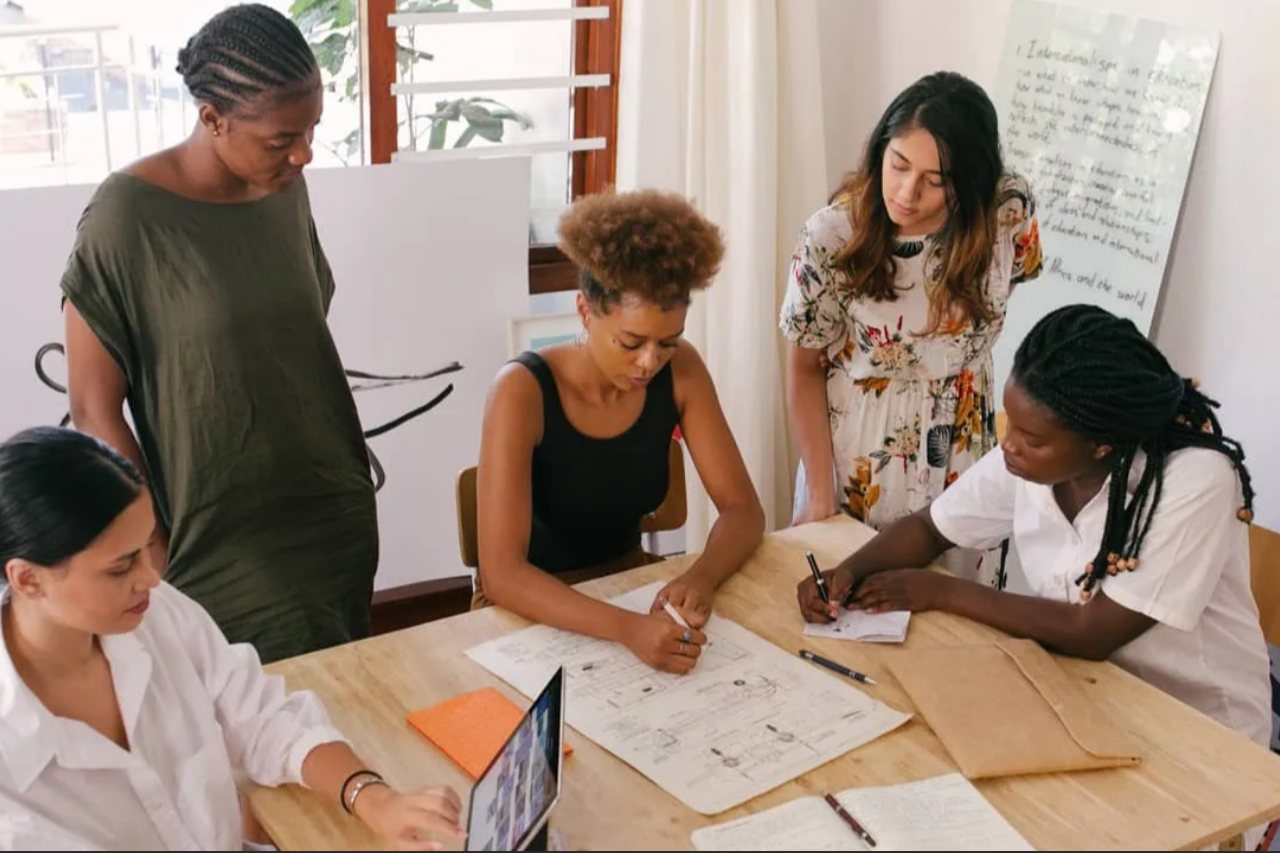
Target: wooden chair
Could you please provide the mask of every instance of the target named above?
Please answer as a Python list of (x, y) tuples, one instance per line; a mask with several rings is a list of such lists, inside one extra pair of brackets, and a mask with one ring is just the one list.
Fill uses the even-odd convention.
[[(1280, 646), (1280, 533), (1252, 524), (1249, 530), (1251, 586), (1257, 607), (1264, 636), (1269, 645)], [(1268, 850), (1276, 835), (1280, 823), (1271, 822), (1258, 849)], [(1273, 713), (1276, 707), (1280, 688), (1273, 675), (1271, 684)]]
[[(641, 532), (648, 533), (676, 530), (684, 526), (687, 519), (687, 498), (686, 494), (683, 447), (680, 441), (672, 439), (669, 446), (668, 462), (669, 466), (669, 486), (667, 494), (659, 508), (641, 520)], [(456, 482), (456, 505), (460, 555), (464, 566), (471, 569), (478, 569), (477, 497), (477, 468), (470, 467), (459, 473)]]

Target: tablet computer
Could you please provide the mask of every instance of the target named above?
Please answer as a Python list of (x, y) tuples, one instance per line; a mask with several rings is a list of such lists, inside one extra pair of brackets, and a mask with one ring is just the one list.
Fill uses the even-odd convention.
[(544, 838), (548, 819), (560, 796), (563, 759), (564, 695), (564, 669), (559, 668), (530, 707), (514, 731), (472, 788), (468, 815), (466, 851), (524, 851), (540, 836)]

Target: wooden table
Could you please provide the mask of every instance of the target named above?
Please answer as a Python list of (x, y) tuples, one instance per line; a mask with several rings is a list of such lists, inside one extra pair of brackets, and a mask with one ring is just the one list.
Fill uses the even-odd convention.
[[(1063, 666), (1146, 751), (1138, 768), (1002, 779), (977, 783), (986, 797), (1037, 849), (1198, 849), (1280, 816), (1280, 758), (1110, 664), (1063, 659)], [(270, 666), (294, 688), (314, 689), (363, 757), (401, 790), (447, 783), (466, 798), (471, 782), (405, 722), (406, 713), (485, 685), (496, 685), (523, 706), (529, 702), (463, 654), (470, 646), (523, 627), (524, 621), (494, 607)], [(570, 729), (567, 735), (576, 752), (565, 762), (564, 796), (552, 820), (572, 850), (689, 849), (692, 830), (822, 791), (908, 782), (957, 769), (927, 725), (918, 716), (907, 725), (739, 808), (709, 820), (695, 813), (610, 754)], [(870, 538), (865, 527), (841, 518), (769, 535), (755, 556), (717, 597), (716, 610), (791, 652), (801, 647), (802, 625), (795, 601), (795, 584), (808, 573), (802, 552), (812, 549), (823, 565), (831, 565)], [(254, 790), (252, 807), (283, 849), (381, 849), (375, 837), (336, 806), (303, 789)], [(803, 644), (874, 676), (880, 684), (865, 690), (902, 711), (915, 710), (885, 666), (902, 647), (809, 640)], [(906, 648), (970, 644), (991, 639), (997, 633), (961, 618), (934, 613), (913, 617)], [(680, 558), (583, 586), (594, 595), (611, 596), (678, 573), (690, 558)]]

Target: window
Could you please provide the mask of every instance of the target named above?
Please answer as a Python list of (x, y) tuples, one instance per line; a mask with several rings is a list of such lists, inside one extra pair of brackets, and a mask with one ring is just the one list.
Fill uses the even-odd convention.
[(621, 0), (362, 0), (368, 27), (366, 66), (368, 78), (368, 152), (371, 162), (384, 163), (396, 158), (431, 160), (473, 156), (494, 145), (532, 155), (530, 289), (534, 294), (576, 288), (575, 269), (553, 245), (557, 217), (570, 200), (613, 184), (616, 158), (616, 106)]
[[(488, 148), (532, 155), (530, 281), (532, 293), (576, 288), (574, 269), (552, 245), (557, 215), (572, 198), (608, 187), (614, 178), (620, 0), (264, 0), (293, 19), (308, 38), (322, 68), (326, 89), (325, 116), (317, 132), (315, 167), (386, 163), (395, 157), (430, 159), (473, 156)], [(133, 160), (185, 139), (195, 120), (195, 108), (175, 70), (177, 51), (203, 22), (234, 0), (0, 0), (0, 189), (97, 181)]]
[[(206, 19), (233, 3), (229, 0), (0, 0), (0, 189), (97, 182), (109, 172), (186, 138), (195, 121), (195, 109), (175, 69), (177, 52)], [(317, 134), (316, 166), (335, 166), (362, 160), (343, 156), (343, 139), (360, 127), (360, 103), (331, 92), (326, 95), (325, 118)], [(300, 3), (289, 0), (265, 0), (287, 14)], [(358, 54), (348, 64), (359, 70)]]

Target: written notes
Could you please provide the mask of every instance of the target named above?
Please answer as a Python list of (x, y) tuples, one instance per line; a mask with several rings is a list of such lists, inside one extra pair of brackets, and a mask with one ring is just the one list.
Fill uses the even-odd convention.
[(1217, 54), (1217, 37), (1151, 21), (1028, 0), (1018, 0), (1012, 8), (996, 93), (1007, 163), (1029, 180), (1035, 193), (1045, 256), (1044, 281), (1021, 290), (1011, 303), (1005, 338), (1008, 358), (1025, 332), (1044, 314), (1069, 302), (1092, 302), (1132, 319), (1148, 332), (1162, 285)]

